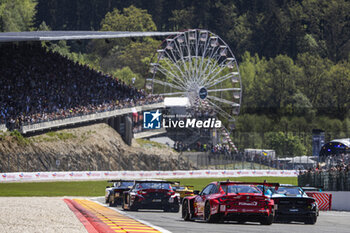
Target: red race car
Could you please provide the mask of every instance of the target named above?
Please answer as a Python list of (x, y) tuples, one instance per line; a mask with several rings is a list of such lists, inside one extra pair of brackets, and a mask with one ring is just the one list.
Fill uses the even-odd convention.
[[(194, 192), (198, 195), (185, 197), (182, 203), (182, 217), (185, 221), (189, 221), (198, 219), (202, 219), (208, 222), (217, 222), (221, 220), (227, 220), (238, 221), (239, 223), (243, 223), (247, 221), (254, 222), (259, 222), (264, 225), (269, 225), (273, 222), (275, 210), (274, 201), (267, 196), (264, 196), (265, 186), (273, 186), (276, 188), (280, 185), (277, 183), (262, 183), (240, 182), (224, 181), (226, 182), (213, 182), (206, 186), (201, 192), (198, 191)], [(264, 191), (262, 191), (255, 186), (262, 185)]]
[(156, 180), (145, 180), (141, 181), (136, 181), (133, 187), (128, 191), (124, 192), (123, 199), (123, 204), (122, 206), (123, 210), (132, 210), (136, 211), (139, 209), (161, 209), (167, 212), (179, 212), (180, 199), (180, 195), (174, 192), (171, 185), (174, 183), (170, 181)]

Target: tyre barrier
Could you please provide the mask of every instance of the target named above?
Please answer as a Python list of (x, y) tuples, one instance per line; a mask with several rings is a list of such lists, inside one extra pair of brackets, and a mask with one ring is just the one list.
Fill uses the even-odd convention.
[(326, 210), (331, 210), (332, 202), (332, 194), (328, 193), (320, 192), (306, 192), (307, 195), (314, 198), (316, 201), (316, 202), (318, 205), (319, 210), (323, 210), (328, 211)]

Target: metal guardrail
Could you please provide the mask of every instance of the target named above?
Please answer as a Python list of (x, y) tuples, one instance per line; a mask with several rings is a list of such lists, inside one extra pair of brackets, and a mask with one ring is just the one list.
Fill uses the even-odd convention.
[(160, 128), (162, 129), (148, 130), (143, 132), (135, 133), (134, 134), (134, 138), (136, 139), (141, 138), (145, 138), (153, 136), (162, 134), (166, 133), (166, 130), (164, 128)]
[(136, 110), (137, 112), (150, 110), (152, 109), (165, 108), (164, 102), (160, 102), (162, 103), (158, 103), (146, 105), (120, 109), (110, 111), (102, 112), (74, 117), (57, 120), (50, 121), (21, 126), (20, 131), (23, 134), (36, 131), (59, 127), (81, 123), (92, 121), (100, 120), (113, 117), (132, 113)]
[(308, 172), (301, 174), (298, 175), (298, 185), (301, 186), (322, 187), (322, 190), (329, 191), (350, 191), (350, 172), (342, 171), (331, 171), (329, 172), (323, 171), (321, 172)]
[(5, 124), (0, 124), (0, 131), (5, 131), (3, 132), (7, 131), (7, 128)]

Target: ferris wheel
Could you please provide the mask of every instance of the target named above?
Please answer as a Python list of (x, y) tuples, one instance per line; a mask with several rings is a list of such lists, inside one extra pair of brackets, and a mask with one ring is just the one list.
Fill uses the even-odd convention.
[(153, 58), (150, 71), (153, 77), (146, 80), (146, 88), (153, 94), (170, 97), (188, 97), (192, 110), (201, 112), (213, 112), (229, 122), (234, 122), (234, 116), (238, 115), (240, 110), (242, 93), (242, 85), (238, 65), (234, 55), (228, 45), (218, 36), (206, 30), (194, 29), (190, 29), (169, 37), (163, 42)]

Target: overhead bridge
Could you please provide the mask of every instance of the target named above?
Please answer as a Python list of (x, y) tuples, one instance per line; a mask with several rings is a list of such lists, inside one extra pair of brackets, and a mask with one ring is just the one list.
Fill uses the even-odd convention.
[[(131, 141), (133, 137), (132, 126), (132, 113), (139, 112), (148, 111), (154, 109), (160, 109), (165, 108), (164, 102), (155, 103), (139, 106), (125, 108), (109, 111), (100, 112), (91, 114), (72, 117), (62, 119), (29, 124), (27, 125), (22, 125), (20, 128), (20, 132), (23, 134), (40, 131), (48, 130), (70, 126), (85, 123), (97, 121), (104, 121), (121, 134), (127, 144), (131, 144)], [(156, 130), (156, 132), (152, 132), (152, 129), (146, 133), (137, 135), (136, 138), (146, 137), (150, 134), (154, 135), (164, 133), (163, 131)]]

